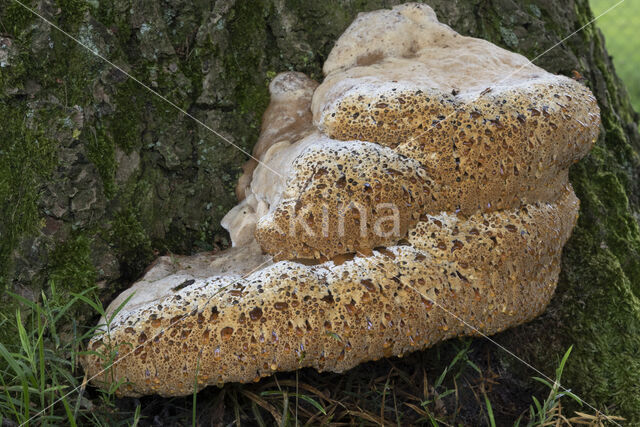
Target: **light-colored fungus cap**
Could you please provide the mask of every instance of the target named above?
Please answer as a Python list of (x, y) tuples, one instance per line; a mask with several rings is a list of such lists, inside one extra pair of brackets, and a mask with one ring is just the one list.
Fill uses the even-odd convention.
[(579, 203), (566, 177), (569, 165), (587, 153), (599, 129), (598, 108), (589, 90), (572, 80), (545, 72), (523, 58), (484, 41), (461, 36), (439, 23), (429, 6), (411, 4), (360, 15), (337, 42), (324, 67), (327, 77), (320, 87), (300, 73), (282, 73), (270, 85), (272, 97), (254, 155), (262, 161), (248, 164), (238, 188), (240, 202), (223, 220), (235, 246), (219, 254), (161, 260), (108, 308), (108, 317), (133, 293), (132, 297), (107, 328), (102, 328), (92, 339), (83, 365), (95, 384), (106, 386), (122, 381), (118, 394), (134, 396), (156, 393), (167, 396), (184, 395), (211, 384), (254, 381), (277, 372), (310, 366), (322, 371), (341, 372), (360, 363), (422, 349), (450, 337), (480, 333), (491, 334), (532, 319), (545, 309), (557, 285), (562, 248), (575, 225)]
[(272, 254), (279, 254), (277, 259), (308, 258), (330, 258), (340, 254), (369, 250), (375, 247), (393, 244), (405, 235), (410, 226), (415, 224), (434, 194), (430, 178), (420, 163), (404, 156), (389, 148), (370, 143), (357, 141), (336, 141), (317, 133), (308, 137), (314, 140), (313, 144), (294, 160), (286, 188), (272, 210), (257, 222), (256, 237), (264, 250)]
[(568, 166), (588, 153), (598, 133), (599, 113), (595, 98), (587, 88), (572, 79), (552, 74), (534, 65), (521, 55), (507, 51), (484, 40), (461, 36), (445, 25), (438, 22), (432, 10), (427, 5), (410, 3), (392, 9), (360, 14), (337, 42), (324, 65), (326, 78), (314, 93), (312, 107), (315, 124), (330, 137), (343, 140), (359, 139), (393, 147), (400, 153), (420, 161), (437, 183), (443, 185), (438, 208), (470, 214), (479, 210), (503, 209), (538, 200), (553, 199), (566, 182)]

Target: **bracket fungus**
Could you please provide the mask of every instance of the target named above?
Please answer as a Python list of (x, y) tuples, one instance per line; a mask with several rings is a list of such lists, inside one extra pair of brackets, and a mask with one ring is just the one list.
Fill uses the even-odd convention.
[(108, 314), (134, 294), (108, 326), (93, 337), (84, 365), (93, 382), (103, 386), (118, 380), (124, 382), (117, 392), (126, 395), (182, 395), (192, 393), (196, 374), (198, 387), (235, 381), (248, 382), (281, 371), (310, 366), (322, 371), (341, 372), (360, 363), (422, 349), (456, 335), (491, 334), (532, 319), (543, 311), (556, 289), (562, 248), (575, 225), (579, 203), (568, 180), (568, 167), (588, 152), (598, 133), (600, 117), (596, 101), (587, 88), (568, 78), (548, 73), (522, 57), (482, 40), (462, 36), (438, 21), (430, 7), (420, 4), (409, 4), (359, 15), (336, 43), (324, 66), (325, 80), (319, 85), (300, 73), (288, 72), (277, 75), (270, 84), (271, 99), (253, 155), (261, 161), (249, 160), (236, 190), (240, 202), (223, 220), (235, 246), (217, 255), (201, 254), (171, 262), (161, 257), (142, 279), (110, 305)]

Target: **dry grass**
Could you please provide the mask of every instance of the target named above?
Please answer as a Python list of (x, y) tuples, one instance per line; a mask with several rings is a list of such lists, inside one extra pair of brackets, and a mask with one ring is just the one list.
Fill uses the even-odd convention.
[(130, 413), (138, 406), (142, 407), (140, 425), (197, 425), (201, 426), (266, 425), (292, 426), (297, 425), (374, 425), (395, 426), (418, 425), (449, 426), (514, 425), (520, 418), (520, 425), (604, 425), (613, 418), (598, 414), (576, 413), (571, 416), (565, 413), (559, 397), (549, 403), (549, 413), (543, 415), (544, 423), (531, 419), (532, 395), (537, 395), (540, 402), (547, 402), (549, 390), (532, 380), (525, 384), (502, 369), (490, 359), (489, 343), (481, 340), (466, 339), (450, 341), (431, 350), (414, 353), (404, 358), (395, 358), (366, 363), (343, 374), (319, 373), (309, 368), (292, 373), (281, 373), (254, 384), (228, 384), (221, 388), (209, 387), (197, 396), (197, 417), (192, 419), (192, 398), (161, 399), (153, 396), (141, 399), (122, 399), (118, 401), (119, 408)]

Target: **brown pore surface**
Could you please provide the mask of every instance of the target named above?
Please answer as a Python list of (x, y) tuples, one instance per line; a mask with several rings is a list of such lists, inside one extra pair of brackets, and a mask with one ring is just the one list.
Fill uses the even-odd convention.
[[(438, 202), (430, 213), (442, 211), (459, 212), (469, 215), (480, 210), (488, 211), (516, 207), (523, 203), (555, 199), (566, 183), (569, 165), (586, 155), (597, 135), (599, 120), (596, 101), (589, 89), (570, 79), (554, 76), (555, 80), (514, 88), (490, 90), (471, 100), (435, 90), (396, 91), (392, 88), (371, 97), (371, 82), (367, 86), (367, 93), (354, 88), (323, 112), (321, 127), (330, 137), (342, 140), (361, 139), (392, 147), (399, 153), (419, 161), (440, 188)], [(323, 85), (332, 85), (330, 78)]]
[[(226, 276), (197, 281), (156, 302), (117, 316), (112, 325), (109, 340), (117, 346), (119, 358), (111, 369), (95, 380), (99, 383), (109, 383), (114, 379), (127, 379), (119, 393), (134, 396), (147, 394), (176, 395), (192, 393), (197, 371), (199, 388), (217, 383), (252, 381), (279, 371), (311, 366), (321, 371), (341, 372), (362, 362), (404, 353), (429, 346), (451, 336), (477, 333), (452, 316), (451, 312), (488, 335), (531, 319), (542, 311), (552, 296), (559, 271), (560, 248), (567, 239), (577, 217), (578, 201), (568, 187), (556, 204), (542, 203), (511, 210), (477, 214), (466, 219), (447, 214), (423, 218), (408, 236), (409, 245), (377, 249), (369, 256), (358, 255), (310, 266), (290, 261), (279, 262), (241, 279), (237, 276)], [(106, 366), (98, 356), (89, 356), (85, 364), (91, 376)], [(89, 349), (104, 352), (109, 344), (106, 337), (95, 337)]]
[(260, 219), (256, 229), (256, 238), (266, 252), (273, 254), (279, 253), (278, 259), (313, 258), (331, 258), (340, 254), (369, 250), (375, 247), (393, 244), (406, 234), (409, 228), (415, 224), (428, 205), (435, 203), (435, 190), (423, 166), (418, 162), (380, 145), (356, 141), (343, 142), (333, 141), (309, 148), (293, 162), (293, 173), (282, 196), (282, 201), (276, 205), (275, 210)]

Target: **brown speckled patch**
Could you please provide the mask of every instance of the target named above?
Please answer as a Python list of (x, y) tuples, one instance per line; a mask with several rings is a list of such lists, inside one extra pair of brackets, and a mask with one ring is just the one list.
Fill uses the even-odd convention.
[(567, 181), (568, 167), (588, 152), (598, 134), (599, 116), (595, 98), (587, 88), (570, 79), (557, 77), (556, 81), (530, 85), (499, 92), (489, 92), (470, 102), (447, 93), (422, 91), (403, 92), (391, 90), (372, 98), (365, 93), (354, 90), (325, 111), (320, 126), (332, 138), (344, 140), (357, 139), (374, 142), (394, 148), (397, 152), (419, 161), (440, 187), (439, 202), (434, 211), (443, 210), (471, 214), (479, 210), (493, 210), (514, 207), (539, 200), (554, 200)]
[[(279, 253), (278, 259), (311, 258), (330, 258), (340, 254), (369, 250), (377, 246), (385, 246), (397, 242), (418, 219), (428, 205), (435, 203), (435, 192), (431, 180), (420, 163), (380, 145), (355, 141), (344, 142), (334, 141), (320, 146), (312, 147), (293, 162), (293, 173), (283, 195), (283, 200), (278, 204), (273, 212), (261, 218), (257, 225), (256, 237), (265, 251), (272, 254)], [(397, 224), (392, 220), (397, 217)]]
[[(109, 374), (131, 383), (120, 392), (130, 395), (153, 394), (178, 395), (191, 393), (197, 364), (200, 368), (199, 386), (233, 381), (246, 382), (280, 371), (312, 366), (319, 370), (341, 372), (363, 362), (427, 347), (452, 336), (476, 333), (439, 307), (444, 307), (488, 335), (535, 317), (543, 310), (553, 294), (560, 266), (560, 250), (575, 222), (578, 205), (574, 194), (568, 188), (556, 204), (534, 204), (518, 209), (481, 214), (465, 219), (446, 214), (425, 217), (408, 233), (409, 246), (391, 246), (374, 252), (369, 256), (356, 256), (337, 265), (332, 261), (310, 266), (290, 261), (282, 261), (235, 282), (230, 278), (201, 280), (162, 300), (115, 318), (110, 339), (120, 345), (120, 354), (125, 355), (132, 348), (153, 339), (130, 355), (122, 358)], [(103, 366), (94, 357), (88, 365), (90, 376)], [(92, 350), (104, 349), (103, 342), (93, 340)], [(214, 290), (231, 283), (229, 287), (212, 296)], [(111, 376), (101, 379), (111, 382)]]

